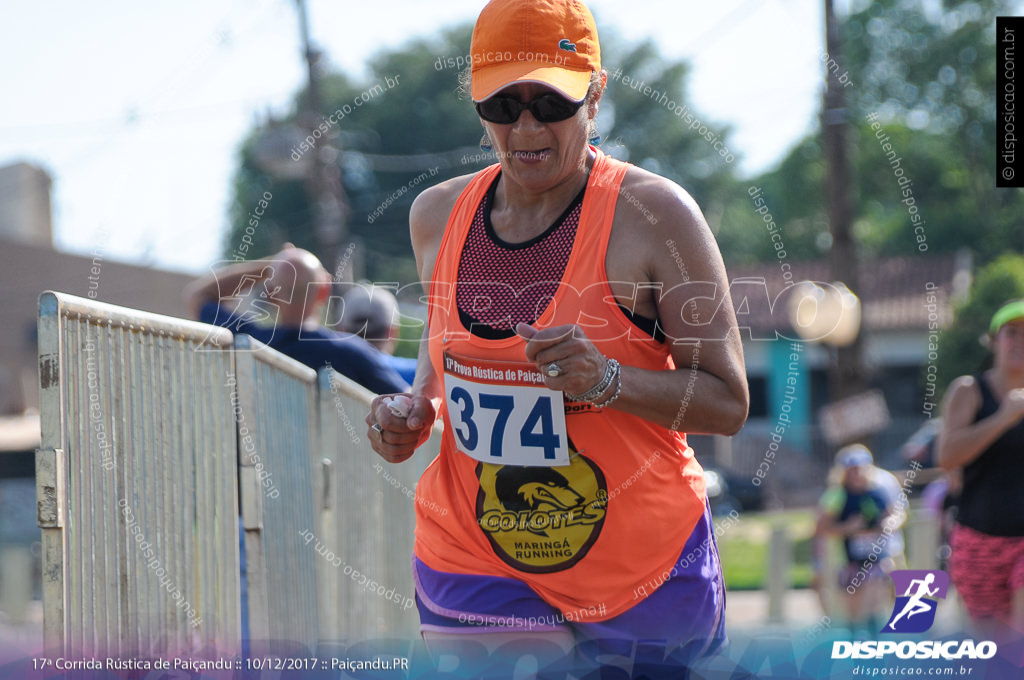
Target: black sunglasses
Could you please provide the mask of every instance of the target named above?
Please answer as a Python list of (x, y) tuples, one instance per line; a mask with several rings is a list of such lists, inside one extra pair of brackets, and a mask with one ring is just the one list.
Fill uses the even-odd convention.
[(541, 95), (525, 103), (514, 97), (506, 95), (497, 95), (475, 105), (479, 116), (486, 121), (498, 124), (510, 124), (516, 122), (524, 109), (528, 109), (537, 121), (543, 123), (551, 123), (563, 121), (572, 117), (583, 106), (583, 101), (574, 102), (554, 93), (549, 92)]

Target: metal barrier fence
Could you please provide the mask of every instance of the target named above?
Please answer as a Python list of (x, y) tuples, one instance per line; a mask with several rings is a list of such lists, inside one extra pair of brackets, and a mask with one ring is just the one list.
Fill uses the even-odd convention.
[(92, 656), (186, 656), (206, 650), (229, 654), (239, 651), (240, 637), (235, 428), (223, 377), (234, 369), (230, 332), (200, 324), (127, 309), (49, 291), (39, 298), (39, 356), (42, 442), (37, 454), (38, 521), (43, 535), (44, 642), (49, 651)]
[(226, 330), (47, 291), (40, 298), (39, 335), (42, 444), (36, 455), (38, 519), (43, 534), (44, 634), (48, 651), (94, 657), (235, 655), (241, 652), (239, 513), (244, 531), (251, 653), (286, 653), (296, 645), (314, 650), (319, 640), (361, 640), (417, 636), (411, 557), (414, 534), (414, 489), (419, 476), (439, 451), (440, 425), (410, 461), (392, 466), (376, 456), (366, 439), (364, 418), (373, 394), (331, 369), (315, 372), (246, 336), (234, 337)]
[(316, 372), (245, 335), (235, 336), (235, 373), (226, 379), (236, 423), (245, 545), (250, 638), (254, 655), (285, 653), (287, 649), (274, 649), (275, 644), (299, 643), (307, 649), (315, 649), (318, 638), (317, 552), (303, 536), (320, 533), (313, 509), (322, 506), (322, 489), (316, 431)]
[[(395, 466), (384, 461), (371, 448), (365, 436), (366, 426), (364, 420), (372, 393), (329, 368), (319, 371), (320, 434), (333, 471), (325, 501), (323, 536), (315, 539), (324, 546), (325, 557), (318, 562), (323, 600), (332, 603), (322, 618), (322, 630), (328, 638), (339, 640), (362, 640), (392, 637), (412, 638), (418, 635), (418, 616), (415, 609), (411, 558), (414, 535), (414, 490), (419, 477), (439, 451), (441, 429), (439, 424), (427, 442), (407, 461)], [(433, 508), (437, 512), (448, 512), (442, 508)]]

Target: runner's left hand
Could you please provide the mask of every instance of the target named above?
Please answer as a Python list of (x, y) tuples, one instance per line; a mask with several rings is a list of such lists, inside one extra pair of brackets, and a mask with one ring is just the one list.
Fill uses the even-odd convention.
[[(576, 394), (585, 393), (599, 383), (604, 376), (608, 357), (601, 353), (580, 327), (574, 324), (538, 329), (528, 324), (518, 323), (515, 330), (527, 343), (525, 350), (527, 359), (535, 364), (544, 377), (545, 385), (551, 389)], [(554, 362), (562, 372), (556, 377), (550, 376), (546, 370)]]

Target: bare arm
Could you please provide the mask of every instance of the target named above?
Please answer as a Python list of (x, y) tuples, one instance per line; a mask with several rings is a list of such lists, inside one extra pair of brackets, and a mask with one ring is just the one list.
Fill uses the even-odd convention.
[[(391, 413), (383, 399), (384, 395), (374, 400), (366, 420), (368, 425), (379, 424), (382, 429), (381, 437), (369, 436), (373, 448), (383, 458), (393, 463), (401, 462), (412, 456), (414, 452), (428, 437), (441, 407), (443, 386), (435, 372), (429, 356), (429, 340), (432, 330), (428, 323), (420, 343), (416, 376), (410, 394), (412, 405), (406, 418), (400, 418)], [(458, 196), (469, 180), (470, 175), (453, 179), (425, 190), (415, 200), (410, 212), (410, 232), (420, 278), (425, 292), (430, 295), (434, 267), (449, 215)]]
[(973, 376), (961, 376), (951, 386), (942, 404), (943, 424), (938, 437), (936, 449), (938, 462), (943, 469), (950, 470), (967, 465), (975, 460), (1005, 432), (1016, 425), (1024, 416), (1024, 390), (1012, 390), (995, 413), (977, 422), (973, 422), (982, 402), (980, 389)]
[[(746, 421), (749, 399), (742, 349), (721, 253), (698, 207), (684, 190), (665, 178), (641, 171), (641, 176), (621, 190), (628, 200), (619, 200), (606, 266), (613, 291), (620, 302), (636, 302), (634, 312), (658, 319), (668, 338), (676, 370), (649, 370), (622, 364), (620, 397), (609, 407), (621, 410), (668, 428), (696, 433), (735, 434)], [(599, 382), (604, 372), (606, 357), (579, 329), (570, 335), (565, 327), (553, 327), (528, 336), (527, 357), (541, 367), (554, 361), (565, 370), (565, 375), (544, 380), (549, 388), (580, 395)], [(639, 286), (646, 298), (634, 300)]]
[(749, 397), (742, 348), (725, 268), (719, 248), (699, 208), (689, 195), (671, 182), (658, 177), (658, 182), (650, 182), (637, 187), (637, 195), (650, 201), (654, 213), (659, 216), (657, 224), (644, 226), (655, 233), (645, 240), (650, 281), (662, 287), (657, 302), (657, 317), (667, 336), (676, 369), (672, 371), (648, 371), (632, 368), (623, 373), (623, 391), (630, 385), (630, 398), (623, 400), (622, 409), (672, 428), (686, 432), (733, 435), (745, 424), (749, 406)]
[[(459, 195), (470, 180), (469, 175), (446, 182), (422, 192), (415, 200), (410, 211), (410, 233), (419, 275), (424, 292), (428, 297), (428, 306), (436, 302), (431, 299), (434, 268), (449, 216)], [(429, 355), (429, 339), (436, 330), (429, 327), (429, 318), (421, 341), (416, 377), (412, 390), (413, 396), (422, 396), (439, 408), (443, 393), (443, 385), (434, 370)]]
[[(418, 353), (418, 362), (414, 382), (411, 388), (411, 395), (420, 396), (432, 403), (435, 414), (439, 412), (442, 395), (441, 384), (434, 370), (429, 354), (429, 328), (425, 326)], [(410, 427), (416, 427), (422, 423), (417, 414), (414, 412), (410, 414), (409, 423)], [(433, 418), (429, 423), (433, 425)]]

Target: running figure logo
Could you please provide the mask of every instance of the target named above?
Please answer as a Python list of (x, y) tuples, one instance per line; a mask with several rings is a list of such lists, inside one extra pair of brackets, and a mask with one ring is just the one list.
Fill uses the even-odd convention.
[(896, 593), (903, 593), (902, 597), (897, 595), (892, 616), (881, 632), (886, 633), (920, 633), (929, 629), (934, 622), (938, 599), (946, 598), (949, 581), (948, 574), (942, 571), (932, 570), (898, 570), (891, 572)]

